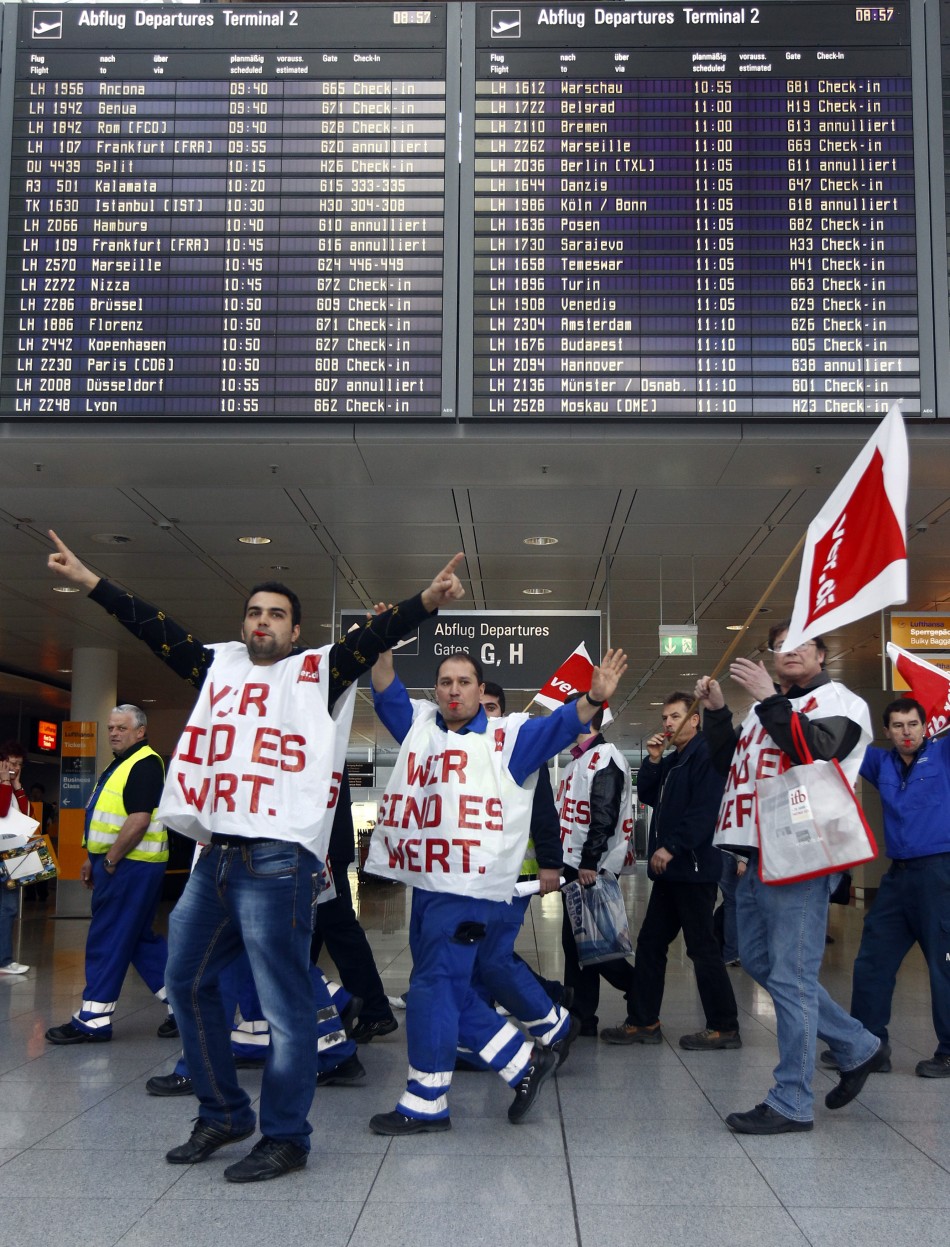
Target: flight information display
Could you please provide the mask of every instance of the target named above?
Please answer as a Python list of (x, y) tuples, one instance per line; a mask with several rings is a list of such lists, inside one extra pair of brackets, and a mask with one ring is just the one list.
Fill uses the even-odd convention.
[(455, 228), (447, 246), (446, 203), (457, 214), (457, 29), (453, 98), (447, 99), (446, 52), (450, 9), (434, 4), (421, 9), (381, 4), (45, 5), (19, 8), (14, 95), (2, 398), (3, 410), (28, 416), (373, 419), (435, 418), (455, 414)]
[(881, 415), (899, 398), (905, 415), (922, 414), (910, 5), (865, 6), (837, 3), (595, 5), (477, 5), (474, 63), (474, 308), (471, 349), (473, 415), (480, 418), (781, 417), (856, 417)]

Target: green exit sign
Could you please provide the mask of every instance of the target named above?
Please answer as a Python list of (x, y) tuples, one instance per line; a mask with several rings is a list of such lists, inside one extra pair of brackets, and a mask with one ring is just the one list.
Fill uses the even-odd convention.
[(698, 652), (698, 627), (694, 625), (687, 625), (667, 626), (659, 625), (659, 652), (661, 657), (686, 656), (696, 656)]

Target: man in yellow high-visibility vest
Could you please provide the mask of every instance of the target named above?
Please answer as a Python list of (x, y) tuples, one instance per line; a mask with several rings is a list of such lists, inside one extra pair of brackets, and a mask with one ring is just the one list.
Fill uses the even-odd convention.
[[(110, 713), (107, 731), (115, 759), (100, 776), (86, 809), (85, 845), (89, 854), (80, 871), (81, 882), (92, 891), (92, 918), (85, 949), (86, 984), (80, 1008), (66, 1024), (48, 1029), (46, 1039), (56, 1045), (108, 1042), (112, 1038), (111, 1020), (129, 965), (134, 966), (153, 993), (165, 1002), (166, 939), (152, 930), (168, 857), (167, 834), (154, 816), (164, 784), (164, 767), (160, 756), (147, 744), (147, 716), (135, 705), (119, 705)], [(170, 1015), (159, 1028), (159, 1034), (167, 1038), (178, 1033)]]

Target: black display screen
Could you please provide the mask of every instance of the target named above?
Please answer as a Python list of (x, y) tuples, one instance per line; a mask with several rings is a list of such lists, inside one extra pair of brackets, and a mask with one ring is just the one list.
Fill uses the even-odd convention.
[(883, 414), (897, 398), (908, 416), (921, 412), (917, 231), (909, 6), (867, 7), (836, 3), (749, 5), (478, 5), (475, 67), (473, 413), (481, 417), (851, 417)]
[(435, 4), (422, 11), (371, 4), (250, 6), (105, 5), (23, 8), (20, 15), (13, 126), (3, 402), (33, 416), (306, 417), (312, 419), (440, 417), (445, 404), (443, 318), (446, 252), (446, 8)]

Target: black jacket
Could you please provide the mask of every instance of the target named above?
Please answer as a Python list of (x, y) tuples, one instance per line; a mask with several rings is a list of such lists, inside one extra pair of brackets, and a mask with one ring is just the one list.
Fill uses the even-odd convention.
[[(712, 843), (726, 778), (713, 768), (704, 734), (700, 732), (680, 750), (664, 756), (658, 764), (644, 759), (637, 776), (638, 799), (653, 808), (647, 851), (648, 861), (659, 846), (674, 855), (661, 879), (670, 882), (719, 883), (722, 866), (721, 852)], [(652, 881), (658, 878), (648, 866), (648, 874)]]

